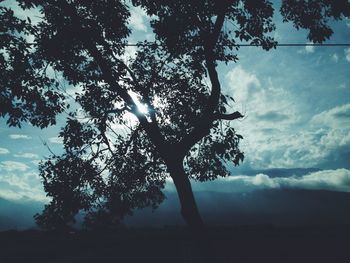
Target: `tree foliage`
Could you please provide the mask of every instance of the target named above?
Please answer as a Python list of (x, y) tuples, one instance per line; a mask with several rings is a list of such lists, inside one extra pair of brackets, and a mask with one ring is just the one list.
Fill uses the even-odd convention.
[(10, 126), (20, 126), (21, 121), (29, 121), (34, 125), (42, 128), (55, 123), (55, 115), (63, 111), (63, 96), (56, 91), (57, 83), (55, 79), (45, 74), (43, 64), (32, 52), (32, 47), (28, 40), (29, 36), (35, 34), (36, 29), (30, 22), (16, 18), (12, 10), (4, 7), (0, 7), (0, 85), (0, 117), (7, 117), (7, 124)]
[[(40, 172), (46, 193), (51, 199), (42, 214), (36, 216), (37, 222), (45, 228), (63, 228), (73, 223), (77, 212), (85, 213), (86, 224), (90, 226), (118, 225), (125, 215), (131, 214), (134, 209), (149, 206), (156, 208), (164, 198), (162, 191), (166, 178), (170, 175), (177, 188), (184, 218), (190, 225), (201, 224), (188, 178), (200, 181), (212, 180), (229, 175), (228, 164), (238, 165), (245, 158), (238, 146), (242, 136), (236, 133), (230, 121), (243, 117), (240, 113), (232, 110), (234, 99), (222, 93), (217, 68), (218, 63), (236, 62), (238, 46), (242, 41), (261, 46), (265, 50), (277, 47), (272, 34), (276, 27), (273, 22), (274, 5), (268, 0), (225, 1), (197, 0), (134, 0), (127, 2), (121, 0), (101, 1), (61, 0), (17, 0), (18, 5), (25, 10), (34, 8), (40, 12), (41, 17), (38, 23), (17, 18), (9, 7), (0, 7), (0, 115), (6, 118), (9, 126), (20, 126), (20, 122), (27, 121), (42, 128), (55, 123), (55, 116), (67, 108), (65, 91), (61, 90), (57, 76), (81, 91), (76, 96), (74, 104), (60, 135), (63, 139), (65, 153), (59, 156), (53, 155), (40, 165)], [(331, 36), (330, 20), (349, 16), (350, 4), (345, 0), (334, 1), (328, 0), (317, 1), (283, 0), (280, 10), (285, 22), (291, 21), (297, 29), (302, 28), (309, 30), (308, 39), (315, 42), (322, 42)], [(136, 57), (124, 59), (131, 28), (128, 24), (130, 4), (143, 8), (150, 17), (150, 23), (157, 41), (138, 43)], [(72, 110), (79, 105), (79, 111)]]

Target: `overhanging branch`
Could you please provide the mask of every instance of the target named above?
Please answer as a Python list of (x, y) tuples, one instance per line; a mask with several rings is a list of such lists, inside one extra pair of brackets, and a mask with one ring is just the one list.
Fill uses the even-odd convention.
[(214, 115), (214, 119), (225, 120), (234, 120), (244, 117), (240, 112), (236, 111), (237, 112), (234, 112), (230, 114), (224, 114), (218, 113)]

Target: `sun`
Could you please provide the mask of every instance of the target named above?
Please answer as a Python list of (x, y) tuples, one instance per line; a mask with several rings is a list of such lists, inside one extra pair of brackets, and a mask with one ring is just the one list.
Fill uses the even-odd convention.
[(138, 111), (143, 114), (147, 114), (149, 112), (148, 107), (146, 104), (141, 103), (139, 99), (139, 94), (138, 96), (135, 92), (129, 91), (129, 93), (137, 107)]

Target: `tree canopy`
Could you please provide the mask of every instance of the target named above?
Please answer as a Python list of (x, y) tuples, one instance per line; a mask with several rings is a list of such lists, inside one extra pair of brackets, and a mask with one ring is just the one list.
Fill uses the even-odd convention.
[[(243, 117), (238, 111), (232, 110), (235, 99), (222, 93), (217, 67), (218, 63), (236, 62), (239, 43), (245, 42), (260, 46), (266, 50), (277, 47), (272, 33), (276, 28), (273, 20), (274, 6), (270, 0), (229, 0), (225, 1), (199, 0), (139, 0), (125, 1), (119, 0), (101, 1), (63, 0), (17, 0), (18, 5), (25, 10), (34, 8), (40, 12), (39, 22), (20, 19), (5, 5), (0, 7), (0, 116), (6, 118), (9, 126), (20, 126), (23, 121), (42, 128), (55, 124), (55, 117), (64, 111), (69, 111), (69, 116), (60, 134), (63, 139), (65, 152), (61, 156), (53, 155), (40, 165), (40, 173), (46, 193), (51, 199), (42, 214), (35, 216), (39, 225), (48, 228), (60, 228), (73, 223), (77, 213), (84, 212), (86, 224), (92, 226), (117, 225), (124, 216), (131, 213), (134, 209), (149, 206), (156, 208), (164, 198), (162, 191), (166, 178), (170, 175), (174, 182), (180, 199), (182, 215), (188, 224), (193, 226), (202, 224), (193, 195), (189, 179), (205, 181), (229, 175), (227, 163), (237, 165), (245, 158), (238, 146), (242, 136), (236, 133), (231, 121)], [(350, 3), (346, 0), (282, 0), (280, 12), (286, 22), (292, 22), (295, 27), (309, 30), (308, 39), (320, 44), (332, 35), (331, 21), (350, 16)], [(138, 42), (136, 55), (126, 61), (124, 57), (131, 29), (128, 23), (131, 5), (143, 8), (150, 17), (150, 23), (155, 35), (155, 42)], [(58, 77), (77, 88), (75, 102), (69, 107), (66, 93), (60, 88)], [(223, 28), (225, 21), (231, 22), (235, 27)]]

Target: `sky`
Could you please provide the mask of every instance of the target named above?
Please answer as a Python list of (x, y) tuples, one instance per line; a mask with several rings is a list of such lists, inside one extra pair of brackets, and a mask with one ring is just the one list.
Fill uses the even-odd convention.
[[(200, 208), (211, 207), (203, 193), (213, 192), (231, 197), (224, 199), (228, 202), (249, 194), (270, 192), (288, 199), (295, 198), (285, 194), (295, 191), (328, 191), (335, 194), (334, 201), (331, 193), (328, 197), (330, 211), (342, 211), (349, 203), (339, 202), (338, 198), (349, 199), (350, 185), (350, 47), (281, 47), (267, 52), (257, 47), (242, 47), (238, 52), (239, 62), (226, 65), (219, 65), (218, 70), (223, 92), (234, 97), (236, 102), (232, 106), (232, 110), (239, 110), (245, 117), (232, 123), (238, 133), (244, 137), (240, 146), (245, 154), (245, 161), (238, 167), (230, 167), (232, 176), (205, 183), (193, 182), (193, 189), (200, 198)], [(29, 205), (47, 202), (38, 173), (38, 163), (50, 154), (49, 149), (58, 154), (62, 149), (62, 141), (57, 137), (66, 116), (63, 114), (58, 117), (58, 125), (41, 130), (24, 123), (21, 129), (7, 127), (4, 119), (0, 119), (0, 198), (23, 205)], [(148, 23), (149, 19), (141, 9), (132, 8), (130, 23), (133, 33), (130, 38), (130, 43), (142, 39), (152, 39), (153, 35)], [(279, 43), (307, 43), (307, 32), (294, 30), (291, 25), (282, 23), (280, 16), (276, 14), (275, 19), (277, 27), (275, 36)], [(327, 43), (350, 43), (350, 20), (333, 23), (334, 34)], [(177, 210), (176, 200), (170, 198), (163, 206), (163, 210)], [(170, 178), (164, 190), (171, 196), (175, 190)], [(5, 208), (0, 201), (0, 218), (8, 216)], [(32, 15), (17, 9), (18, 16)], [(264, 206), (268, 207), (273, 201), (267, 198)], [(317, 197), (313, 196), (314, 208), (318, 205)], [(282, 211), (283, 203), (280, 203), (275, 212)], [(251, 204), (242, 202), (259, 214)], [(127, 53), (132, 56), (134, 50), (132, 46)], [(3, 3), (12, 4), (11, 0)], [(307, 194), (303, 198), (309, 198)]]

